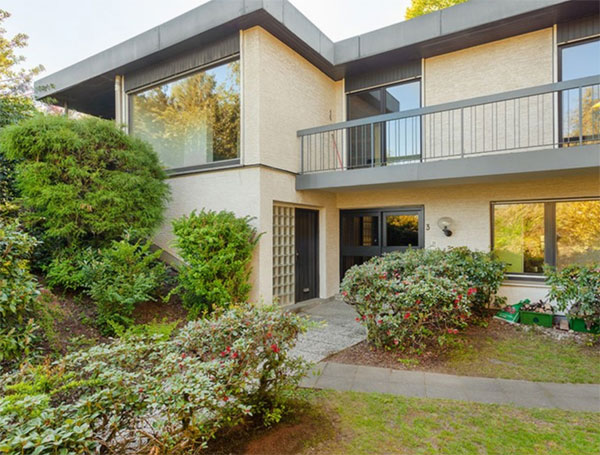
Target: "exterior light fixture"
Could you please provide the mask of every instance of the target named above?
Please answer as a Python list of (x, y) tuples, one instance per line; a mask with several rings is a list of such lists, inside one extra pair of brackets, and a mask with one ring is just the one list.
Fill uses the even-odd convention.
[(453, 220), (449, 217), (443, 217), (439, 219), (437, 223), (439, 227), (447, 237), (448, 237), (452, 236), (453, 232), (449, 229), (453, 222)]

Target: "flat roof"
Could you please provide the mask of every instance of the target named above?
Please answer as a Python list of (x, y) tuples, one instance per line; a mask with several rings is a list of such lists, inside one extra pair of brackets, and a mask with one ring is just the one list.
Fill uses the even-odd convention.
[(38, 98), (51, 97), (80, 111), (108, 118), (114, 117), (114, 75), (128, 73), (256, 25), (260, 25), (310, 61), (333, 79), (338, 80), (349, 74), (359, 73), (395, 61), (433, 56), (550, 26), (556, 23), (599, 12), (599, 2), (595, 0), (526, 0), (518, 1), (474, 0), (334, 43), (287, 0), (213, 0), (186, 13), (119, 44), (34, 82)]

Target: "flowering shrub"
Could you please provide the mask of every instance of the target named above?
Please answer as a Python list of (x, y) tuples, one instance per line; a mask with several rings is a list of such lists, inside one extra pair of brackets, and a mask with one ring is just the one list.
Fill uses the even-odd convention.
[(21, 230), (17, 221), (5, 223), (0, 220), (0, 362), (15, 359), (23, 353), (27, 353), (35, 337), (37, 327), (33, 320), (36, 308), (36, 300), (38, 293), (36, 280), (29, 271), (29, 257), (38, 241)]
[[(450, 337), (466, 326), (473, 313), (481, 311), (494, 295), (501, 283), (504, 266), (485, 253), (474, 253), (465, 248), (448, 250), (412, 250), (384, 255), (352, 268), (347, 272), (341, 285), (342, 293), (346, 302), (356, 306), (360, 321), (367, 326), (369, 341), (380, 347), (408, 349), (420, 352), (433, 342), (443, 344)], [(477, 267), (486, 269), (478, 272)]]
[(557, 303), (558, 308), (563, 311), (568, 310), (569, 317), (583, 319), (589, 329), (593, 326), (600, 326), (600, 264), (593, 264), (588, 266), (584, 265), (574, 265), (568, 266), (560, 271), (549, 267), (544, 270), (547, 277), (546, 283), (550, 286), (549, 298)]
[(87, 350), (71, 354), (56, 363), (22, 370), (19, 374), (2, 378), (0, 391), (0, 453), (46, 454), (65, 453), (176, 454), (195, 453), (219, 432), (235, 426), (250, 416), (261, 417), (266, 424), (276, 420), (284, 409), (286, 397), (292, 394), (305, 369), (304, 361), (289, 358), (287, 353), (305, 326), (304, 320), (296, 315), (283, 313), (276, 307), (259, 308), (245, 304), (219, 314), (216, 318), (191, 322), (173, 339), (165, 341), (158, 337), (125, 337), (111, 344), (95, 346)]

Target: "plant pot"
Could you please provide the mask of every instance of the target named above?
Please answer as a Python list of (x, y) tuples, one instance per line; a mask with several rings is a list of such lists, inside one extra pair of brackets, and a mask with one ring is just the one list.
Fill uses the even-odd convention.
[(545, 327), (551, 328), (553, 324), (553, 314), (539, 313), (538, 312), (524, 311), (519, 311), (520, 317), (520, 323), (528, 325), (537, 325)]
[(600, 326), (596, 325), (592, 325), (589, 331), (584, 320), (579, 318), (568, 318), (569, 324), (569, 328), (574, 331), (578, 332), (589, 333), (600, 334)]

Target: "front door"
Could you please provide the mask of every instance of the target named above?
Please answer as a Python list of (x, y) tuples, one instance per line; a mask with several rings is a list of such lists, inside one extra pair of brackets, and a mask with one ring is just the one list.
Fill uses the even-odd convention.
[(393, 251), (404, 250), (410, 247), (415, 248), (422, 248), (424, 244), (423, 213), (423, 207), (404, 207), (395, 209), (377, 209), (349, 210), (341, 211), (340, 224), (341, 246), (341, 279), (350, 267), (361, 264), (372, 257)]
[(302, 209), (297, 208), (295, 211), (295, 246), (296, 250), (295, 273), (295, 300), (298, 302), (318, 297), (318, 211), (314, 210)]

